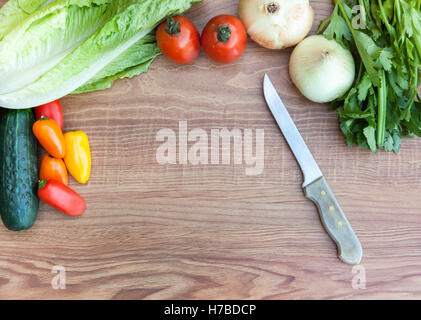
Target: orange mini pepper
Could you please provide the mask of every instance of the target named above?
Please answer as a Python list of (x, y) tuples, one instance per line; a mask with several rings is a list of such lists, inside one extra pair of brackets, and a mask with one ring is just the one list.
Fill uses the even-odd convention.
[(33, 132), (43, 148), (52, 156), (59, 159), (64, 158), (65, 154), (65, 146), (64, 137), (61, 129), (55, 120), (44, 117), (41, 117), (40, 120), (36, 121), (33, 126)]
[(91, 156), (89, 144), (88, 137), (85, 132), (79, 131), (71, 131), (64, 134), (65, 143), (66, 147), (66, 153), (64, 159), (64, 161), (69, 172), (77, 182), (84, 184), (89, 180), (91, 167)]
[(45, 153), (42, 158), (41, 162), (40, 173), (40, 180), (53, 180), (61, 183), (67, 186), (68, 184), (68, 173), (65, 164), (63, 160), (52, 157), (47, 153)]

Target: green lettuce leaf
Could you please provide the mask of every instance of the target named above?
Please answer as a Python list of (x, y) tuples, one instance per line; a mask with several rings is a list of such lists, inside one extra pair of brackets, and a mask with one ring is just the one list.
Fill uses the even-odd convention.
[(149, 66), (155, 58), (157, 56), (161, 53), (156, 42), (155, 35), (151, 33), (137, 42), (106, 66), (85, 84), (74, 91), (73, 93), (77, 94), (110, 88), (115, 80), (125, 78), (131, 78), (142, 73), (147, 72)]
[(78, 94), (107, 89), (111, 87), (115, 80), (126, 78), (131, 78), (140, 74), (147, 72), (150, 65), (153, 62), (154, 58), (152, 58), (142, 63), (126, 69), (120, 72), (110, 76), (102, 78), (95, 82), (90, 82), (82, 86), (74, 91), (73, 94)]
[(0, 41), (15, 27), (24, 20), (31, 14), (37, 10), (40, 7), (50, 2), (46, 0), (9, 0), (0, 10)]

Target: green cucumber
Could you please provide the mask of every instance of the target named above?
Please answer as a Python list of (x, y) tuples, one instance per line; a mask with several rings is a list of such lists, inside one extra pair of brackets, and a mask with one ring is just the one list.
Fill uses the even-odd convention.
[(38, 170), (37, 163), (37, 142), (33, 134), (32, 129), (34, 122), (34, 117), (32, 109), (24, 109), (20, 110), (4, 110), (0, 120), (0, 211), (3, 222), (8, 229), (16, 231), (24, 230), (32, 227), (35, 222), (37, 216), (39, 205), (39, 199), (37, 195)]

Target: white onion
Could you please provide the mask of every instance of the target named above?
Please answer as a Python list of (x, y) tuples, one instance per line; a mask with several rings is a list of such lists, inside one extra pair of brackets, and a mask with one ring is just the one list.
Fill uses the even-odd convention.
[(292, 46), (300, 42), (307, 35), (311, 28), (313, 23), (313, 11), (308, 0), (239, 0), (239, 16), (243, 23), (250, 37), (256, 42), (264, 47), (271, 49), (280, 49)]
[(355, 76), (355, 64), (351, 52), (339, 45), (336, 41), (327, 39), (321, 35), (313, 35), (302, 41), (294, 50), (290, 59), (289, 70), (291, 78), (293, 82), (305, 97), (315, 102), (323, 103), (332, 101), (342, 96), (349, 90), (353, 83)]

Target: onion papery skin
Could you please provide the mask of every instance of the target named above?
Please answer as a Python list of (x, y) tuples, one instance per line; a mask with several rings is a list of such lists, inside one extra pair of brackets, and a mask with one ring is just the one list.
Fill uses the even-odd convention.
[(302, 41), (294, 50), (290, 58), (289, 69), (291, 79), (298, 89), (305, 97), (314, 102), (323, 103), (329, 102), (343, 96), (351, 87), (354, 81), (355, 75), (355, 63), (350, 51), (339, 45), (336, 41), (327, 39), (321, 35), (313, 35)]
[(281, 49), (293, 46), (303, 40), (310, 30), (313, 24), (314, 14), (308, 0), (239, 0), (239, 16), (245, 26), (250, 38), (265, 48), (274, 49)]

